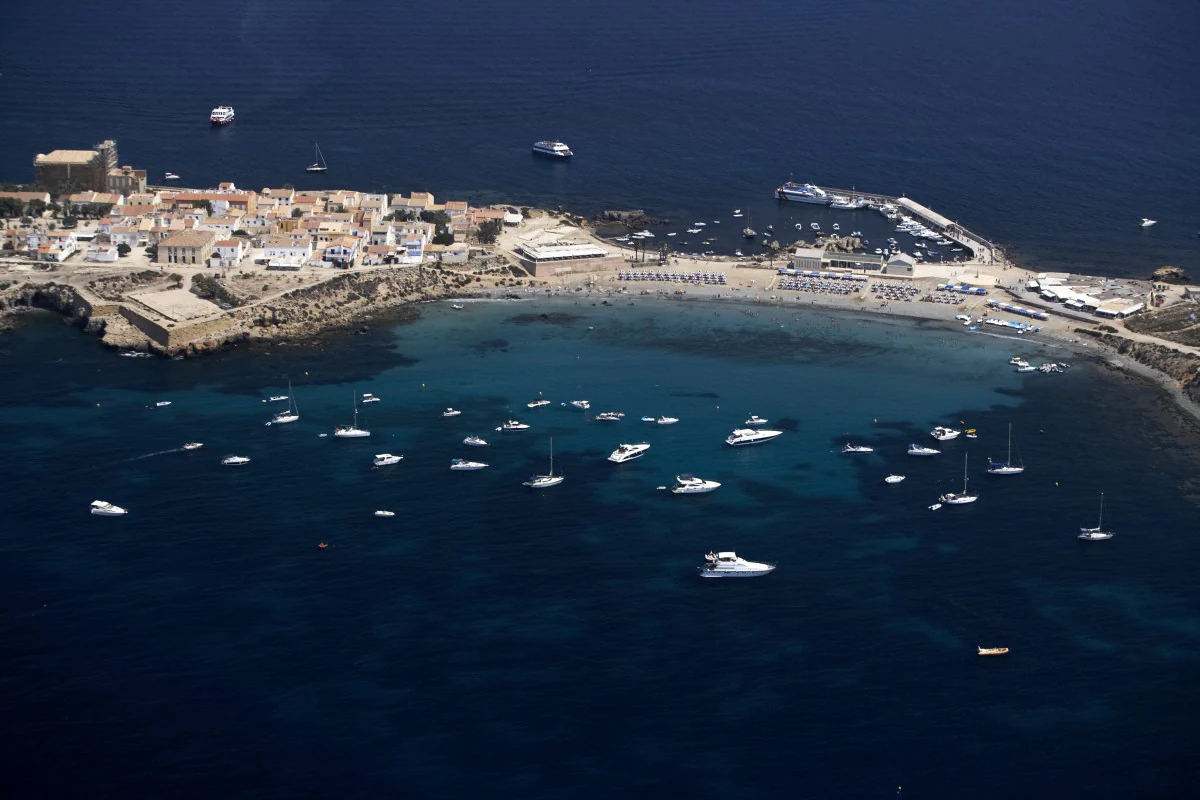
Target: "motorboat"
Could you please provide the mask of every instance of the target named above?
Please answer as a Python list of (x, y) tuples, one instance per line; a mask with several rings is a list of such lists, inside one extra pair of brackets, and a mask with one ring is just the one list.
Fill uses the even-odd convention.
[(442, 411), (442, 417), (455, 417), (461, 415), (462, 411), (451, 408), (447, 408), (443, 413)]
[(981, 646), (977, 646), (977, 652), (979, 656), (995, 656), (1004, 655), (1009, 653), (1009, 647), (996, 647), (986, 648)]
[(699, 494), (712, 492), (721, 486), (719, 482), (701, 479), (691, 474), (682, 474), (675, 477), (675, 484), (670, 487), (670, 491), (674, 494)]
[(483, 438), (473, 435), (469, 435), (463, 440), (463, 444), (469, 446), (481, 447), (488, 446), (488, 443)]
[(938, 441), (948, 441), (956, 438), (961, 435), (961, 431), (941, 426), (936, 426), (929, 434)]
[(1142, 218), (1141, 227), (1149, 227), (1155, 225), (1157, 221), (1152, 219), (1146, 218)]
[(971, 439), (977, 439), (978, 437), (977, 430), (973, 428), (966, 430), (965, 434), (966, 438)]
[(777, 199), (789, 201), (825, 205), (829, 204), (829, 195), (823, 190), (812, 184), (798, 184), (789, 180), (777, 188), (775, 194)]
[(590, 408), (590, 402), (586, 400), (570, 400), (570, 405), (578, 409), (582, 410), (586, 410)]
[(701, 578), (746, 578), (763, 576), (772, 572), (776, 567), (775, 563), (757, 562), (750, 561), (737, 556), (735, 552), (729, 551), (715, 553), (711, 552), (705, 555), (705, 564), (697, 569)]
[(1104, 496), (1101, 492), (1100, 503), (1100, 511), (1098, 525), (1093, 528), (1081, 528), (1077, 538), (1088, 541), (1094, 541), (1105, 540), (1113, 538), (1113, 533), (1104, 531), (1102, 523)]
[(164, 180), (169, 181), (179, 180), (181, 178), (178, 174), (167, 172), (164, 177)]
[(552, 403), (548, 400), (542, 399), (536, 399), (526, 404), (528, 408), (533, 409), (539, 408), (550, 405)]
[(488, 464), (480, 462), (470, 461), (459, 458), (452, 459), (449, 469), (456, 471), (472, 471), (487, 468)]
[(550, 442), (550, 468), (548, 474), (542, 475), (534, 475), (522, 485), (532, 488), (548, 488), (562, 483), (566, 476), (554, 474), (553, 459), (553, 441), (551, 437)]
[[(363, 429), (358, 427), (357, 418), (357, 401), (354, 402), (353, 423), (350, 425), (345, 425), (337, 426), (334, 431), (334, 436), (338, 438), (365, 438), (371, 435), (369, 430)], [(369, 395), (364, 395), (364, 402), (368, 402), (365, 398)]]
[(769, 420), (753, 414), (750, 418), (744, 421), (744, 425), (749, 426), (759, 426), (768, 424)]
[(465, 306), (463, 304), (453, 303), (449, 307), (454, 310), (464, 310)]
[(395, 517), (395, 512), (387, 510), (377, 510), (374, 512), (374, 516), (387, 518), (388, 517)]
[(229, 106), (219, 106), (212, 109), (210, 113), (210, 120), (211, 124), (221, 126), (232, 123), (235, 118), (235, 109)]
[(907, 451), (907, 455), (920, 456), (932, 456), (940, 454), (940, 450), (919, 445), (915, 443), (911, 443)]
[(203, 443), (199, 442), (186, 442), (182, 447), (183, 450), (189, 451), (199, 449), (203, 447)]
[(274, 396), (270, 396), (266, 402), (276, 402), (289, 400), (289, 395), (276, 395)]
[(650, 448), (650, 444), (646, 443), (638, 443), (634, 444), (622, 444), (608, 456), (607, 460), (614, 463), (621, 463), (641, 457)]
[(842, 449), (841, 453), (870, 453), (875, 452), (873, 448), (868, 446), (849, 444), (851, 443), (846, 443)]
[(596, 416), (596, 421), (620, 421), (625, 415), (621, 412), (602, 412)]
[(107, 502), (99, 500), (96, 500), (91, 503), (90, 514), (100, 516), (120, 516), (128, 514), (127, 510), (123, 508)]
[(1025, 468), (1022, 464), (1014, 464), (1012, 460), (1011, 422), (1008, 427), (1008, 452), (1005, 461), (1001, 462), (993, 461), (990, 457), (988, 460), (988, 466), (987, 473), (995, 475), (1006, 475), (1019, 474), (1023, 472)]
[(1033, 366), (1029, 364), (1023, 364), (1025, 365), (1018, 366), (1015, 371), (1018, 373), (1029, 373), (1033, 372), (1038, 371), (1038, 368)]
[(963, 489), (961, 493), (947, 492), (939, 497), (939, 502), (951, 505), (961, 505), (973, 503), (978, 499), (978, 495), (973, 495), (968, 492), (968, 479), (967, 468), (968, 454), (964, 453), (964, 477)]
[(544, 140), (533, 143), (532, 151), (536, 154), (556, 159), (564, 159), (572, 157), (573, 153), (565, 143), (555, 140)]
[(891, 474), (884, 478), (885, 483), (892, 484), (897, 484), (905, 480), (906, 476), (897, 474)]
[(935, 511), (940, 509), (944, 506), (939, 502), (928, 506), (929, 510)]
[(361, 403), (364, 404), (375, 403), (380, 402), (381, 398), (376, 396), (371, 393), (364, 393), (361, 399)]
[(671, 425), (675, 424), (680, 420), (677, 418), (666, 416), (660, 416), (654, 420), (656, 424), (661, 425)]
[(251, 461), (250, 457), (235, 455), (227, 455), (221, 459), (221, 465), (243, 465)]
[(171, 405), (173, 401), (158, 401), (155, 403), (155, 407), (166, 407)]
[(386, 466), (398, 463), (403, 459), (403, 456), (399, 456), (388, 453), (384, 453), (380, 454), (376, 454), (372, 462), (374, 466)]
[(289, 382), (288, 409), (275, 414), (270, 421), (266, 423), (268, 426), (273, 425), (291, 423), (299, 420), (298, 407), (294, 400), (290, 380)]
[(502, 423), (502, 425), (494, 429), (499, 432), (514, 432), (527, 430), (531, 427), (529, 425), (515, 420), (510, 419)]
[(735, 429), (725, 440), (726, 444), (735, 447), (768, 442), (782, 435), (783, 431), (774, 430), (743, 428), (745, 429)]

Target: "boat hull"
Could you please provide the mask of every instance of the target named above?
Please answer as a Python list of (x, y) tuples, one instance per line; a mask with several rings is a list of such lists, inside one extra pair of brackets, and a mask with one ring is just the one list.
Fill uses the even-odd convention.
[(370, 436), (370, 432), (366, 431), (357, 430), (355, 431), (335, 431), (333, 435), (337, 438), (366, 438)]
[(92, 508), (91, 511), (91, 515), (110, 517), (123, 516), (129, 513), (125, 510), (113, 510), (96, 508)]
[(706, 579), (745, 578), (761, 577), (769, 574), (774, 571), (776, 565), (762, 565), (756, 569), (734, 570), (711, 570), (705, 567), (697, 567), (699, 576)]

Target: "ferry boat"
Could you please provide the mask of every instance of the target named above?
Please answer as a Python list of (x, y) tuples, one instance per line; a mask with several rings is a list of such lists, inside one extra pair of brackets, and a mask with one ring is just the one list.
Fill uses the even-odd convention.
[(565, 143), (555, 140), (546, 140), (533, 143), (532, 149), (534, 153), (552, 158), (561, 159), (570, 158), (574, 154)]
[(744, 428), (746, 429), (735, 429), (725, 440), (726, 444), (734, 447), (767, 442), (781, 435), (784, 431)]
[(103, 516), (119, 516), (128, 514), (126, 509), (101, 500), (96, 500), (91, 503), (90, 513), (94, 515)]
[(210, 122), (215, 125), (222, 126), (233, 122), (235, 118), (235, 112), (233, 108), (229, 106), (218, 106), (210, 111)]
[(650, 444), (646, 443), (638, 443), (634, 444), (622, 444), (608, 456), (607, 460), (614, 463), (621, 463), (641, 457), (650, 448)]
[(1009, 653), (1009, 647), (999, 647), (985, 648), (981, 646), (977, 646), (977, 651), (979, 656), (995, 656), (1004, 655)]
[(828, 205), (830, 198), (825, 191), (812, 184), (798, 184), (789, 180), (776, 189), (775, 195), (777, 199), (796, 202)]
[(697, 569), (701, 578), (743, 578), (764, 576), (773, 571), (776, 567), (775, 563), (753, 562), (737, 556), (735, 552), (729, 551), (720, 553), (709, 552), (705, 557), (705, 564)]

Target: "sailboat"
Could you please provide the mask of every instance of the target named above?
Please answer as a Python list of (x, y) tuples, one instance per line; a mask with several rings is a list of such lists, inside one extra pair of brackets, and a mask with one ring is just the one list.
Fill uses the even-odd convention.
[(545, 488), (557, 485), (563, 482), (565, 476), (561, 475), (555, 475), (553, 471), (553, 440), (551, 437), (550, 442), (550, 467), (549, 474), (533, 476), (522, 485), (532, 488)]
[(298, 406), (295, 402), (290, 379), (288, 385), (289, 389), (288, 394), (288, 409), (275, 414), (272, 418), (266, 425), (282, 424), (294, 422), (299, 420)]
[(328, 168), (318, 145), (314, 142), (315, 154), (316, 160), (306, 168), (306, 171), (311, 173), (320, 172), (325, 172)]
[(357, 424), (357, 399), (353, 394), (352, 396), (354, 403), (354, 415), (353, 424), (348, 426), (342, 425), (335, 428), (334, 436), (340, 438), (365, 438), (371, 435), (369, 430), (359, 428)]
[(939, 501), (945, 504), (957, 505), (973, 503), (978, 499), (978, 495), (969, 494), (967, 489), (968, 485), (967, 464), (967, 453), (964, 453), (964, 483), (962, 493), (955, 493), (949, 492), (940, 496)]
[(1011, 423), (1008, 424), (1008, 454), (1005, 462), (994, 462), (990, 457), (988, 460), (988, 465), (987, 473), (995, 475), (1003, 475), (1020, 474), (1025, 470), (1023, 463), (1014, 465), (1011, 458), (1012, 451), (1011, 432)]
[(1083, 540), (1092, 541), (1105, 540), (1113, 538), (1113, 533), (1103, 531), (1102, 527), (1104, 495), (1102, 492), (1100, 498), (1100, 511), (1098, 525), (1093, 528), (1081, 528), (1077, 538)]

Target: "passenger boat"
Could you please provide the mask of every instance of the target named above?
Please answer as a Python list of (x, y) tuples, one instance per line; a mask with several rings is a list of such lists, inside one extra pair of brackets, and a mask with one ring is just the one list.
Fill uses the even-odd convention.
[(155, 407), (166, 407), (171, 405), (173, 401), (158, 401), (155, 403)]
[(757, 429), (746, 428), (744, 429), (735, 429), (725, 440), (726, 444), (735, 447), (763, 443), (770, 441), (781, 435), (784, 431)]
[(211, 124), (221, 126), (232, 123), (235, 118), (235, 112), (233, 108), (229, 106), (218, 106), (210, 111), (210, 120)]
[(169, 181), (179, 180), (181, 178), (178, 174), (167, 172), (164, 177), (164, 180)]
[(705, 557), (705, 564), (697, 569), (699, 574), (702, 578), (741, 578), (758, 577), (766, 575), (773, 571), (776, 567), (775, 563), (757, 562), (750, 561), (737, 556), (735, 552), (729, 551), (717, 552), (709, 552)]
[(119, 516), (128, 514), (127, 510), (123, 508), (101, 500), (96, 500), (91, 503), (90, 512), (92, 515), (103, 516)]
[(1155, 225), (1157, 221), (1152, 219), (1146, 218), (1142, 218), (1141, 227), (1149, 227)]
[(270, 396), (266, 402), (272, 402), (285, 401), (289, 399), (289, 396), (285, 395), (277, 395), (273, 396)]
[(614, 463), (622, 463), (639, 458), (650, 448), (650, 444), (646, 443), (638, 443), (634, 444), (622, 444), (608, 456), (607, 460)]
[(777, 188), (775, 192), (776, 198), (784, 201), (829, 205), (829, 196), (825, 191), (812, 184), (799, 184), (789, 180)]
[(680, 420), (677, 418), (666, 416), (660, 416), (653, 421), (659, 425), (671, 425), (675, 424)]
[(977, 646), (977, 651), (979, 656), (995, 656), (1004, 655), (1009, 653), (1009, 647), (999, 647), (985, 648), (981, 646)]
[(557, 159), (561, 159), (570, 158), (574, 154), (565, 143), (555, 140), (542, 140), (534, 143), (532, 149), (535, 154)]
[(1105, 540), (1113, 538), (1113, 533), (1104, 531), (1102, 523), (1103, 513), (1104, 496), (1101, 492), (1100, 501), (1100, 511), (1098, 525), (1093, 528), (1081, 528), (1077, 538), (1087, 541), (1094, 541)]
[(570, 400), (570, 405), (578, 409), (582, 410), (586, 410), (590, 408), (590, 402), (586, 400)]
[(403, 459), (403, 456), (399, 456), (388, 453), (383, 453), (374, 455), (373, 464), (375, 466), (386, 466), (398, 463)]
[(365, 393), (362, 395), (361, 404), (367, 404), (380, 402), (381, 398), (375, 396), (371, 393)]
[(846, 443), (842, 449), (841, 453), (870, 453), (874, 452), (873, 448), (868, 446), (856, 445)]

